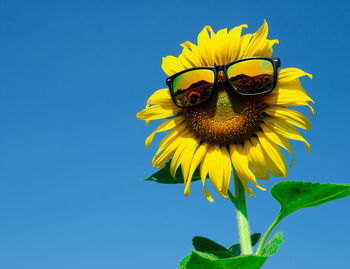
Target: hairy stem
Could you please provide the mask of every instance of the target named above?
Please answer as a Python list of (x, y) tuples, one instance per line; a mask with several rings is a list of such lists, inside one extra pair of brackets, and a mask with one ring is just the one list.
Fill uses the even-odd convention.
[(236, 207), (237, 218), (239, 233), (241, 252), (242, 255), (251, 254), (253, 253), (251, 244), (249, 227), (247, 211), (245, 195), (245, 190), (240, 180), (236, 174), (234, 174), (235, 190), (235, 195), (234, 200), (230, 198), (232, 200)]

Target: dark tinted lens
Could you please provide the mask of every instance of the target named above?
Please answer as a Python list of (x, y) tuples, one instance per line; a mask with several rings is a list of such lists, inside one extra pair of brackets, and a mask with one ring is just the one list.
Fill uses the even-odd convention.
[(215, 75), (213, 71), (208, 69), (199, 69), (195, 70), (191, 70), (181, 74), (174, 79), (172, 87), (175, 101), (178, 105), (185, 107), (189, 107), (203, 102), (208, 99), (212, 91), (215, 79)]
[(243, 94), (257, 94), (267, 92), (271, 90), (273, 86), (274, 82), (274, 70), (272, 62), (264, 59), (249, 59), (251, 60), (242, 61), (234, 64), (230, 66), (227, 70), (228, 79), (233, 86), (236, 91)]

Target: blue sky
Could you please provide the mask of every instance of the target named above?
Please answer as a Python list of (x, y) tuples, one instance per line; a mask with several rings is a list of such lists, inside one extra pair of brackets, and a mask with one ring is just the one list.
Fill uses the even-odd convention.
[[(282, 67), (298, 67), (314, 75), (314, 80), (302, 79), (304, 87), (316, 103), (311, 131), (301, 133), (312, 143), (309, 155), (302, 143), (292, 142), (297, 162), (289, 170), (288, 178), (323, 182), (348, 183), (349, 135), (349, 41), (349, 2), (343, 1), (205, 1), (1, 1), (0, 6), (0, 149), (0, 268), (8, 269), (27, 268), (150, 268), (154, 269), (176, 268), (179, 261), (192, 250), (191, 239), (194, 235), (206, 236), (226, 246), (239, 240), (233, 207), (228, 201), (214, 194), (215, 203), (210, 203), (204, 198), (200, 184), (192, 184), (192, 193), (187, 199), (183, 195), (183, 186), (165, 186), (140, 181), (155, 171), (150, 164), (160, 138), (148, 150), (144, 146), (144, 140), (157, 124), (147, 127), (134, 116), (143, 108), (149, 95), (165, 86), (165, 75), (161, 68), (161, 58), (170, 55), (178, 55), (181, 51), (179, 44), (187, 40), (196, 42), (197, 35), (205, 25), (211, 25), (215, 31), (248, 23), (245, 33), (255, 32), (266, 19), (269, 24), (269, 38), (281, 41), (274, 51), (274, 55), (281, 58)], [(285, 240), (278, 253), (266, 262), (265, 269), (319, 268), (346, 268), (348, 261), (349, 243), (350, 199), (346, 198), (315, 208), (297, 212), (277, 226), (276, 231), (283, 231)], [(278, 212), (278, 204), (265, 192), (255, 189), (256, 198), (247, 198), (252, 232), (264, 232)], [(261, 184), (268, 189), (282, 179), (272, 179)]]

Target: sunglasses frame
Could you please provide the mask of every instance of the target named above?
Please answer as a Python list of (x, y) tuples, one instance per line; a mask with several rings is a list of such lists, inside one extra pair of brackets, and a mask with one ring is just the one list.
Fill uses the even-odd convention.
[[(228, 63), (228, 64), (211, 67), (209, 66), (198, 67), (187, 69), (170, 76), (166, 79), (166, 83), (169, 88), (171, 95), (173, 101), (175, 105), (181, 108), (187, 108), (196, 106), (202, 104), (208, 100), (214, 91), (218, 78), (218, 72), (223, 71), (225, 75), (226, 79), (235, 92), (240, 95), (249, 96), (254, 96), (266, 94), (272, 91), (275, 87), (277, 83), (277, 68), (281, 66), (280, 58), (272, 57), (247, 57), (249, 58), (244, 58)], [(270, 90), (260, 93), (241, 93), (236, 90), (233, 85), (229, 82), (227, 73), (227, 69), (231, 66), (242, 61), (252, 60), (257, 59), (267, 60), (273, 64), (274, 74), (274, 80), (273, 85)], [(213, 89), (207, 99), (197, 104), (184, 106), (178, 104), (175, 99), (173, 87), (173, 82), (176, 77), (186, 72), (194, 70), (198, 70), (200, 69), (212, 70), (214, 73), (214, 80)]]

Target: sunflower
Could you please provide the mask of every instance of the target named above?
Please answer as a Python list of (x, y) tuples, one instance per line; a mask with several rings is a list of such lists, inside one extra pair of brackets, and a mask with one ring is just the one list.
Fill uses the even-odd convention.
[[(278, 71), (277, 83), (273, 91), (265, 95), (253, 96), (240, 96), (232, 94), (232, 89), (222, 84), (218, 86), (212, 96), (207, 102), (191, 108), (181, 108), (175, 105), (168, 88), (159, 90), (153, 93), (148, 100), (145, 108), (137, 114), (137, 118), (146, 121), (146, 125), (154, 120), (167, 119), (147, 137), (145, 144), (149, 147), (156, 133), (171, 130), (162, 140), (152, 162), (154, 167), (161, 169), (171, 158), (170, 173), (175, 176), (177, 169), (181, 168), (184, 177), (185, 187), (184, 192), (186, 197), (190, 192), (190, 183), (195, 170), (198, 166), (205, 197), (210, 201), (214, 200), (205, 186), (205, 181), (208, 177), (218, 193), (227, 198), (228, 191), (231, 175), (233, 169), (249, 195), (254, 196), (252, 189), (248, 186), (248, 182), (263, 190), (258, 184), (257, 179), (268, 180), (270, 172), (275, 177), (287, 177), (287, 166), (280, 147), (288, 151), (293, 156), (292, 165), (294, 161), (293, 151), (288, 139), (303, 141), (310, 152), (310, 145), (301, 135), (295, 127), (308, 130), (310, 126), (310, 120), (300, 112), (291, 109), (288, 107), (308, 106), (313, 116), (313, 109), (309, 104), (314, 101), (307, 95), (300, 82), (299, 77), (311, 75), (297, 68), (286, 68)], [(190, 68), (206, 66), (223, 65), (238, 59), (257, 56), (271, 57), (273, 44), (278, 44), (278, 40), (267, 40), (268, 26), (266, 20), (256, 33), (242, 35), (242, 29), (248, 25), (237, 26), (229, 31), (223, 29), (215, 33), (210, 26), (205, 26), (198, 36), (198, 44), (196, 45), (188, 41), (182, 44), (183, 50), (179, 57), (169, 56), (163, 58), (162, 68), (166, 74), (170, 76)]]

